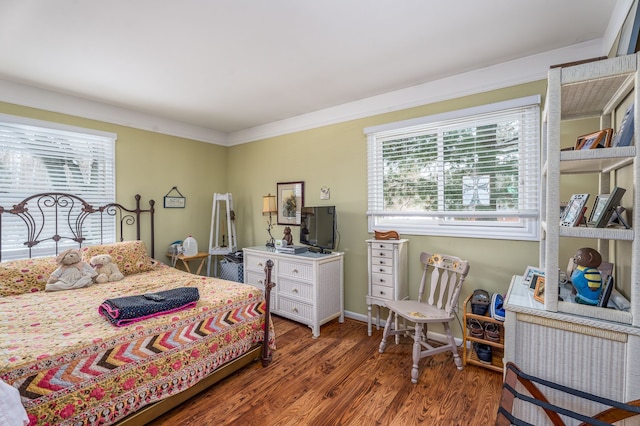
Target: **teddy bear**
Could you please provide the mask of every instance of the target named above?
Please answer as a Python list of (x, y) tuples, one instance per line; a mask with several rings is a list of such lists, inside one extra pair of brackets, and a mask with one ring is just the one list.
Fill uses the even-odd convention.
[(602, 279), (600, 271), (596, 268), (602, 263), (602, 258), (599, 252), (591, 248), (585, 247), (577, 250), (573, 261), (576, 266), (571, 275), (571, 281), (577, 293), (575, 299), (576, 303), (592, 305), (597, 305), (602, 288)]
[(117, 265), (113, 261), (112, 257), (108, 254), (94, 255), (90, 260), (90, 262), (98, 276), (95, 277), (95, 283), (102, 283), (122, 280), (124, 276), (120, 271)]
[(291, 234), (291, 228), (287, 226), (287, 227), (284, 228), (284, 232), (283, 241), (287, 243), (285, 244), (288, 246), (292, 245), (293, 241), (293, 238)]
[(50, 276), (45, 287), (45, 291), (56, 291), (81, 288), (90, 286), (94, 283), (93, 279), (97, 274), (90, 265), (82, 261), (81, 251), (74, 249), (69, 249), (59, 254), (56, 258), (56, 262), (59, 266)]

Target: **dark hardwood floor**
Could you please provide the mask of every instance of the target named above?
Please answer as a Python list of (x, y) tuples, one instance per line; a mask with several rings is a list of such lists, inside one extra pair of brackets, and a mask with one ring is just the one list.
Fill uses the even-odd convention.
[(377, 351), (383, 330), (375, 330), (371, 337), (367, 336), (366, 323), (347, 319), (343, 324), (333, 321), (321, 327), (321, 337), (313, 340), (309, 327), (274, 316), (277, 347), (271, 365), (264, 369), (259, 361), (248, 366), (152, 422), (152, 426), (203, 425), (393, 425), (489, 425), (494, 423), (498, 405), (503, 375), (475, 366), (468, 366), (462, 371), (457, 371), (449, 352), (422, 360), (418, 385), (410, 382), (411, 355), (411, 341), (405, 337), (398, 346), (391, 342), (383, 355)]

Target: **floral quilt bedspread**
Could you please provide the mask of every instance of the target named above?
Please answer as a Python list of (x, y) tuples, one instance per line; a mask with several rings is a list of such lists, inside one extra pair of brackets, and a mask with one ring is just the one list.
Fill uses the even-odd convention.
[[(264, 338), (264, 294), (254, 287), (224, 280), (187, 274), (165, 265), (159, 265), (151, 271), (127, 276), (122, 281), (62, 292), (38, 292), (0, 298), (0, 378), (18, 389), (32, 425), (110, 424), (149, 404), (177, 393), (193, 385), (223, 364), (240, 356)], [(167, 290), (179, 286), (196, 286), (201, 297), (196, 307), (117, 328), (98, 314), (98, 305), (108, 298)], [(276, 347), (271, 332), (270, 345)]]

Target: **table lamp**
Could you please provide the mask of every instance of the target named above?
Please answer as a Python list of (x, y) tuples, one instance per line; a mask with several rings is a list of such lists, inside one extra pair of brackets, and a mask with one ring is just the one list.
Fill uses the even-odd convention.
[(275, 240), (271, 233), (271, 230), (273, 226), (272, 221), (272, 214), (277, 212), (276, 203), (276, 199), (275, 195), (271, 195), (270, 192), (267, 196), (263, 196), (263, 205), (262, 212), (263, 216), (269, 215), (267, 230), (269, 234), (270, 238), (267, 240), (266, 245), (268, 247), (275, 247)]

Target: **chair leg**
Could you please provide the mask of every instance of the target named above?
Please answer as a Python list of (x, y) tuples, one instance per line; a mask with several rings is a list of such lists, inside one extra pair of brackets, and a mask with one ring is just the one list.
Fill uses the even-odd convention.
[(458, 353), (457, 346), (454, 338), (453, 337), (451, 329), (449, 323), (444, 323), (445, 332), (446, 332), (447, 339), (451, 348), (452, 353), (454, 362), (458, 370), (463, 370), (463, 363)]
[(413, 349), (413, 364), (411, 372), (411, 382), (415, 384), (418, 382), (419, 372), (419, 364), (421, 357), (422, 346), (421, 344), (423, 332), (423, 325), (420, 323), (416, 323), (415, 326), (414, 340)]
[(389, 337), (391, 330), (391, 326), (394, 321), (394, 315), (392, 311), (390, 311), (389, 314), (388, 318), (385, 325), (382, 338), (379, 347), (379, 353), (383, 353), (386, 348), (387, 338)]

